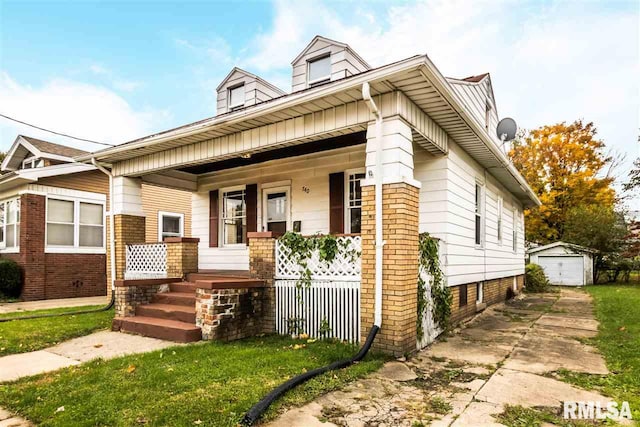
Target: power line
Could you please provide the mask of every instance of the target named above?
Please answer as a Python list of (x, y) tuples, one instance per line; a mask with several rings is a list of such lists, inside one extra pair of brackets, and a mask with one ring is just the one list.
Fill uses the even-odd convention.
[(0, 117), (2, 117), (15, 122), (37, 129), (43, 131), (51, 133), (57, 135), (77, 140), (106, 146), (113, 147), (116, 145), (96, 141), (77, 137), (43, 128), (11, 117), (5, 115), (0, 113)]

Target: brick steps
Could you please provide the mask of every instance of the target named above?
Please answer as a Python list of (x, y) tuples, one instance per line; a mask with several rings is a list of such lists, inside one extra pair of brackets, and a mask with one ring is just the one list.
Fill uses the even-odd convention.
[(136, 308), (136, 316), (160, 318), (163, 319), (174, 320), (195, 325), (195, 308), (181, 305), (176, 305), (156, 303), (142, 305)]
[(136, 317), (115, 318), (113, 323), (118, 325), (120, 331), (137, 334), (150, 337), (184, 343), (198, 341), (202, 339), (202, 334), (199, 327), (189, 323), (161, 318), (142, 316), (134, 316)]
[(152, 303), (156, 303), (174, 305), (191, 306), (195, 311), (195, 291), (191, 292), (172, 292), (159, 293), (152, 296)]

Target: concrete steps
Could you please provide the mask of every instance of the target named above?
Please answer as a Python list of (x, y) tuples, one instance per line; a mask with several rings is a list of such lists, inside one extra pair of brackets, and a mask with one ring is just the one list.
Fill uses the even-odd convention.
[(137, 334), (145, 336), (184, 343), (202, 340), (202, 336), (200, 328), (190, 323), (162, 318), (142, 316), (137, 315), (133, 317), (117, 318), (113, 320), (118, 322), (120, 331)]

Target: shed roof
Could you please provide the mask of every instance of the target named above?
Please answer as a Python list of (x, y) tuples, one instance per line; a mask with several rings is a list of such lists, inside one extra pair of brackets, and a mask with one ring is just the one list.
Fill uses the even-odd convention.
[(530, 254), (539, 252), (561, 246), (567, 247), (577, 252), (594, 253), (598, 252), (597, 250), (579, 245), (566, 242), (559, 241), (553, 243), (541, 246), (527, 250), (527, 253)]

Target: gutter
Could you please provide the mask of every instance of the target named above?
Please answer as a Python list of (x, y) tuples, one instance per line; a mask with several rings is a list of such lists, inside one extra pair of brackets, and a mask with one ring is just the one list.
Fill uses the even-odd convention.
[(375, 257), (376, 261), (375, 270), (374, 318), (374, 325), (380, 328), (382, 323), (382, 300), (383, 248), (385, 243), (383, 239), (382, 204), (382, 174), (382, 115), (371, 96), (369, 83), (365, 82), (362, 86), (362, 91), (364, 100), (371, 113), (375, 116), (376, 136), (376, 158), (374, 178), (375, 180)]
[(113, 174), (95, 160), (93, 157), (90, 162), (99, 170), (108, 176), (109, 180), (109, 216), (110, 220), (109, 227), (109, 239), (111, 280), (112, 300), (114, 299), (115, 295), (116, 265), (115, 254), (115, 228), (114, 217), (113, 194), (114, 185), (113, 182)]

